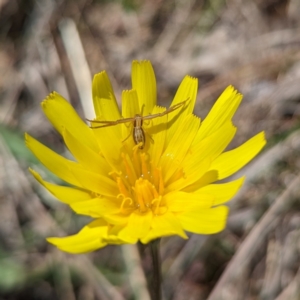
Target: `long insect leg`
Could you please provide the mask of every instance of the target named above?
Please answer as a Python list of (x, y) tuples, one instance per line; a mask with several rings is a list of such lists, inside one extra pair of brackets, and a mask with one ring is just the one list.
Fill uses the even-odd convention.
[(102, 125), (90, 127), (94, 129), (99, 128), (111, 126), (117, 125), (123, 123), (133, 122), (136, 119), (134, 118), (124, 118), (126, 119), (121, 119), (114, 121), (102, 121), (86, 119), (88, 121), (92, 123), (100, 124), (104, 124)]
[(124, 143), (127, 139), (128, 141), (128, 138), (132, 135), (131, 131), (128, 136), (122, 141)]
[(161, 117), (174, 111), (175, 110), (176, 110), (184, 105), (189, 99), (186, 100), (172, 106), (168, 109), (165, 111), (161, 113), (153, 114), (154, 115), (143, 116), (143, 120), (149, 120), (154, 118)]

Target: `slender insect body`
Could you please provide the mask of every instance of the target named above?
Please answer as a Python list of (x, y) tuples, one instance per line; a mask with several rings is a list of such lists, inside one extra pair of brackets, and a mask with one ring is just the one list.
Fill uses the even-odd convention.
[(142, 127), (143, 123), (143, 117), (140, 115), (136, 115), (134, 119), (133, 126), (133, 139), (136, 145), (138, 145), (139, 143), (143, 143), (139, 146), (139, 149), (143, 149), (145, 144), (145, 133)]
[(150, 120), (154, 118), (161, 117), (172, 112), (177, 109), (183, 106), (189, 99), (179, 103), (172, 106), (164, 112), (151, 115), (143, 116), (139, 114), (138, 114), (131, 118), (127, 118), (114, 121), (107, 121), (87, 120), (93, 123), (99, 123), (104, 125), (96, 126), (91, 127), (94, 129), (105, 127), (112, 126), (123, 123), (132, 122), (133, 122), (133, 139), (135, 144), (137, 145), (141, 143), (141, 144), (138, 149), (142, 149), (144, 148), (146, 139), (145, 138), (145, 133), (142, 126), (143, 126), (143, 121), (146, 120)]

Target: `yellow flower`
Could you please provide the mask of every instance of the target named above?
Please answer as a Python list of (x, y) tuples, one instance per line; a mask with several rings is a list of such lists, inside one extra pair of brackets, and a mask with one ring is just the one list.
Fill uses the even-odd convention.
[[(113, 121), (131, 118), (128, 122), (118, 122), (110, 126), (92, 129), (79, 117), (71, 105), (56, 92), (51, 93), (42, 103), (44, 113), (63, 138), (66, 145), (76, 160), (69, 160), (57, 154), (30, 136), (26, 134), (26, 144), (39, 160), (52, 172), (71, 186), (60, 186), (44, 181), (38, 173), (30, 170), (34, 177), (49, 191), (61, 201), (69, 205), (76, 213), (96, 218), (78, 233), (72, 236), (59, 238), (48, 238), (48, 241), (64, 251), (72, 253), (80, 253), (92, 251), (110, 244), (135, 243), (139, 241), (146, 244), (153, 239), (174, 234), (187, 239), (186, 231), (199, 234), (212, 234), (224, 230), (229, 208), (223, 204), (231, 199), (242, 185), (244, 178), (225, 183), (214, 183), (231, 175), (248, 163), (265, 145), (264, 132), (258, 134), (239, 147), (231, 151), (223, 152), (234, 136), (237, 128), (232, 124), (232, 118), (243, 97), (232, 86), (227, 87), (219, 98), (206, 118), (201, 123), (199, 118), (193, 114), (198, 85), (197, 79), (186, 76), (179, 87), (171, 106), (177, 105), (175, 109), (167, 114), (143, 121), (142, 128), (145, 134), (145, 143), (136, 144), (133, 137), (134, 117), (138, 114), (146, 116), (162, 113), (167, 109), (156, 105), (156, 80), (150, 61), (134, 62), (132, 66), (132, 89), (122, 92), (122, 111), (119, 110), (111, 84), (105, 71), (94, 76), (93, 83), (93, 100), (97, 121)], [(93, 127), (106, 124), (92, 122)]]

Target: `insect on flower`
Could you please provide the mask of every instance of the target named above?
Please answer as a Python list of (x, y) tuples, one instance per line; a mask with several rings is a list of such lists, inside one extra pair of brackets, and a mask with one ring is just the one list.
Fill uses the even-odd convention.
[[(25, 137), (27, 146), (44, 166), (69, 185), (57, 185), (45, 180), (35, 170), (30, 170), (33, 175), (47, 190), (77, 213), (94, 219), (76, 234), (65, 237), (49, 237), (47, 241), (63, 251), (75, 254), (91, 252), (109, 245), (132, 244), (139, 242), (145, 244), (155, 239), (175, 235), (188, 239), (186, 232), (198, 234), (214, 234), (223, 230), (226, 226), (228, 211), (227, 203), (241, 187), (246, 178), (242, 177), (226, 182), (219, 182), (237, 172), (257, 155), (266, 143), (264, 132), (259, 133), (238, 147), (227, 151), (227, 147), (237, 132), (232, 119), (242, 100), (242, 95), (231, 86), (227, 87), (202, 121), (193, 114), (198, 88), (198, 79), (188, 76), (184, 77), (174, 97), (173, 103), (168, 109), (157, 106), (157, 94), (155, 74), (150, 61), (132, 61), (132, 87), (122, 93), (122, 110), (119, 109), (111, 83), (105, 70), (96, 74), (93, 80), (92, 89), (94, 108), (96, 117), (88, 126), (79, 116), (69, 102), (56, 92), (50, 94), (42, 103), (42, 108), (46, 116), (61, 135), (74, 159), (69, 159), (59, 155), (26, 133)], [(130, 143), (121, 145), (125, 137)], [(147, 149), (147, 153), (137, 149)], [(93, 131), (89, 126), (99, 129)]]
[[(141, 114), (136, 114), (134, 117), (121, 119), (114, 121), (101, 121), (85, 119), (90, 122), (100, 124), (104, 124), (102, 125), (90, 127), (93, 129), (101, 128), (111, 126), (117, 125), (123, 123), (133, 122), (133, 133), (132, 131), (133, 139), (135, 144), (138, 145), (140, 144), (139, 149), (143, 149), (145, 144), (146, 139), (145, 138), (145, 133), (143, 128), (143, 124), (144, 120), (149, 120), (166, 115), (178, 109), (184, 105), (189, 99), (186, 100), (172, 106), (164, 112), (155, 114), (150, 114), (146, 116), (142, 116)], [(124, 140), (124, 141), (128, 139), (129, 136)]]

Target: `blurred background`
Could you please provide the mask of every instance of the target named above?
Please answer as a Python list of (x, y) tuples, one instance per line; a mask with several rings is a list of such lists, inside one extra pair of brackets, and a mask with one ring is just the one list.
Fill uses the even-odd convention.
[(141, 259), (135, 246), (110, 246), (88, 255), (66, 255), (45, 242), (45, 237), (76, 233), (89, 219), (74, 215), (67, 206), (59, 203), (32, 178), (28, 171), (29, 165), (49, 180), (58, 183), (58, 179), (41, 166), (24, 145), (24, 131), (28, 133), (59, 153), (68, 155), (59, 136), (47, 121), (40, 108), (40, 103), (53, 89), (69, 100), (83, 118), (91, 116), (91, 81), (94, 74), (105, 69), (108, 73), (119, 101), (122, 89), (130, 89), (131, 60), (136, 59), (151, 59), (158, 82), (158, 101), (160, 105), (169, 105), (183, 77), (187, 74), (198, 78), (200, 83), (195, 113), (203, 119), (225, 86), (232, 84), (244, 95), (244, 99), (234, 119), (239, 131), (230, 147), (235, 147), (264, 129), (269, 143), (256, 160), (235, 176), (246, 174), (247, 180), (241, 191), (230, 203), (231, 210), (227, 228), (224, 232), (209, 237), (193, 235), (186, 241), (176, 237), (164, 238), (161, 246), (164, 299), (207, 299), (212, 300), (233, 299), (293, 300), (300, 299), (300, 178), (300, 0), (144, 0), (0, 0), (0, 299), (11, 300), (31, 299), (36, 300), (149, 299), (145, 278), (152, 268), (146, 248)]

